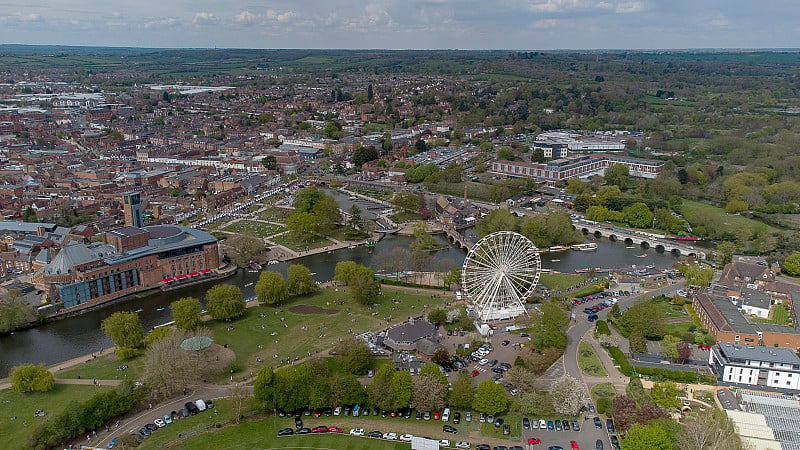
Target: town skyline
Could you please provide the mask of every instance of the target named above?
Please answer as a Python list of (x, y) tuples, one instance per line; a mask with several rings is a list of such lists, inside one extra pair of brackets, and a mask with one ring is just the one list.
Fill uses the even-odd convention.
[(745, 1), (699, 3), (682, 0), (667, 3), (651, 0), (539, 0), (484, 3), (471, 0), (416, 0), (411, 2), (383, 1), (351, 1), (332, 4), (318, 1), (291, 2), (282, 0), (266, 2), (239, 0), (220, 4), (206, 0), (187, 4), (180, 2), (157, 3), (151, 0), (126, 4), (105, 4), (89, 1), (35, 0), (24, 4), (0, 3), (0, 42), (15, 44), (163, 48), (352, 49), (444, 49), (489, 50), (621, 49), (796, 48), (800, 30), (790, 19), (800, 14), (800, 5), (785, 0), (759, 6)]

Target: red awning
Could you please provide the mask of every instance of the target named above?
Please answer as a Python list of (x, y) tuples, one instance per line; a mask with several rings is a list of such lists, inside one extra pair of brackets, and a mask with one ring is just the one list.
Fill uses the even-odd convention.
[(189, 273), (188, 275), (194, 277), (194, 276), (198, 276), (201, 274), (198, 272), (191, 272), (193, 273)]
[(200, 271), (202, 274), (212, 273), (212, 270), (208, 269), (204, 269)]
[(170, 282), (175, 281), (175, 278), (171, 277), (167, 277), (169, 278), (165, 278), (161, 281), (167, 282)]
[(188, 278), (188, 275), (179, 275), (176, 277), (179, 281), (180, 280)]

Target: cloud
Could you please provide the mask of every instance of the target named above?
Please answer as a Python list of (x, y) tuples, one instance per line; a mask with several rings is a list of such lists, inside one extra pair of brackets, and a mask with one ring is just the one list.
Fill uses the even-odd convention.
[(718, 17), (709, 21), (710, 25), (715, 27), (724, 28), (730, 26), (730, 21), (727, 19), (723, 17)]
[(166, 27), (172, 26), (178, 23), (177, 19), (173, 17), (166, 17), (168, 18), (163, 18), (155, 20), (143, 22), (143, 28)]
[(623, 2), (617, 4), (615, 10), (617, 13), (626, 14), (639, 12), (644, 9), (644, 5), (638, 1), (632, 2)]
[(280, 23), (288, 23), (293, 22), (297, 18), (297, 14), (292, 11), (288, 11), (280, 13), (271, 9), (268, 9), (265, 16), (268, 21)]
[(549, 29), (554, 28), (561, 25), (561, 21), (557, 19), (541, 19), (536, 21), (532, 24), (532, 28), (537, 29)]
[(233, 17), (236, 22), (253, 22), (257, 20), (259, 16), (248, 11), (243, 11)]
[(216, 17), (214, 13), (208, 12), (196, 12), (193, 18), (193, 23), (207, 23), (216, 21)]

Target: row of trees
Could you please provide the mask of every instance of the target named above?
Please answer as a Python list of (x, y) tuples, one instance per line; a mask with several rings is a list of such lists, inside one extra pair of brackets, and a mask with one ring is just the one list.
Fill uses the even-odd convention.
[(39, 450), (66, 445), (69, 440), (82, 435), (88, 430), (93, 430), (101, 426), (109, 420), (123, 415), (136, 406), (142, 399), (141, 393), (135, 390), (129, 382), (123, 382), (116, 389), (96, 394), (84, 402), (70, 401), (62, 411), (52, 416), (37, 426), (29, 436), (26, 444), (27, 448)]
[(306, 266), (299, 264), (291, 264), (287, 270), (287, 278), (285, 281), (282, 275), (276, 272), (268, 271), (262, 271), (254, 289), (260, 303), (270, 305), (279, 305), (288, 299), (289, 295), (305, 295), (319, 291), (319, 286), (313, 279), (310, 271)]
[(463, 409), (472, 409), (489, 414), (496, 414), (508, 408), (504, 387), (489, 380), (482, 382), (476, 390), (473, 386), (471, 376), (462, 372), (454, 382), (451, 391), (447, 379), (436, 364), (429, 364), (423, 367), (417, 377), (413, 377), (405, 370), (396, 371), (390, 364), (384, 364), (377, 370), (371, 384), (365, 388), (359, 382), (355, 375), (347, 374), (330, 375), (326, 361), (312, 361), (308, 363), (283, 367), (275, 371), (267, 365), (261, 369), (254, 384), (254, 396), (265, 411), (279, 410), (292, 411), (321, 408), (339, 405), (371, 405), (384, 410), (396, 410), (409, 407), (422, 411), (440, 410), (447, 405)]
[(516, 231), (528, 238), (539, 248), (545, 248), (555, 245), (567, 245), (582, 242), (584, 238), (581, 232), (573, 227), (571, 219), (568, 213), (551, 210), (519, 218), (515, 216), (508, 210), (504, 208), (498, 208), (493, 211), (481, 222), (476, 227), (481, 237), (497, 231)]
[(363, 305), (370, 305), (376, 302), (380, 293), (380, 283), (376, 280), (374, 271), (366, 266), (360, 265), (352, 261), (338, 262), (335, 268), (334, 275), (334, 279), (347, 285), (350, 289), (354, 300)]

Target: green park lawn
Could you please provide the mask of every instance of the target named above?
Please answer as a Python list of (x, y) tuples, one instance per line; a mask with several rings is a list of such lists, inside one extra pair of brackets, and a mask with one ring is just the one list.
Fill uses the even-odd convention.
[(664, 326), (665, 335), (670, 335), (680, 337), (686, 333), (690, 333), (689, 328), (697, 326), (691, 320), (683, 322), (665, 323)]
[(315, 236), (313, 240), (309, 241), (304, 241), (297, 239), (290, 234), (292, 233), (286, 233), (279, 236), (276, 236), (270, 239), (271, 241), (284, 246), (294, 251), (300, 252), (328, 246), (333, 244), (333, 242), (326, 238), (321, 236)]
[(260, 219), (272, 222), (282, 223), (286, 222), (293, 212), (293, 210), (291, 209), (275, 207), (271, 207), (261, 211), (258, 215)]
[[(84, 401), (99, 392), (112, 389), (112, 387), (88, 385), (55, 385), (54, 390), (44, 393), (35, 393), (21, 394), (8, 389), (0, 391), (0, 434), (3, 438), (0, 448), (19, 449), (26, 448), (25, 443), (30, 433), (48, 416), (35, 418), (33, 413), (38, 409), (43, 409), (47, 415), (53, 415), (62, 412), (70, 401)], [(16, 416), (16, 420), (11, 419)]]
[[(126, 360), (121, 360), (112, 353), (108, 353), (74, 366), (62, 369), (55, 373), (55, 378), (78, 378), (78, 375), (85, 379), (124, 379), (137, 380), (143, 372), (144, 358), (138, 357)], [(117, 368), (123, 365), (127, 365), (129, 369), (121, 371)]]
[[(390, 323), (397, 323), (405, 320), (412, 315), (422, 314), (441, 305), (448, 297), (433, 298), (428, 294), (418, 294), (405, 290), (384, 286), (380, 303), (369, 307), (358, 304), (352, 300), (347, 287), (329, 288), (314, 294), (300, 297), (292, 297), (289, 302), (279, 307), (263, 306), (248, 308), (245, 316), (232, 322), (212, 321), (205, 323), (212, 331), (216, 343), (222, 345), (226, 344), (235, 352), (238, 364), (242, 367), (241, 376), (247, 378), (260, 367), (259, 358), (265, 363), (277, 366), (281, 360), (300, 358), (331, 348), (337, 343), (339, 338), (350, 335), (350, 331), (357, 333), (380, 330)], [(320, 308), (334, 313), (314, 313), (292, 312), (291, 308), (302, 305)]]
[(740, 229), (760, 230), (765, 230), (770, 233), (774, 233), (778, 231), (776, 228), (767, 225), (762, 222), (739, 215), (731, 215), (725, 212), (725, 210), (705, 203), (687, 200), (683, 200), (679, 208), (681, 212), (689, 223), (693, 226), (700, 224), (699, 217), (711, 217), (715, 225), (719, 227), (722, 232), (735, 236)]
[(551, 290), (565, 290), (577, 286), (587, 279), (587, 277), (583, 275), (571, 274), (549, 273), (542, 273), (540, 277), (540, 283), (542, 284)]
[(256, 221), (244, 220), (240, 220), (224, 227), (221, 230), (233, 233), (243, 233), (252, 235), (263, 238), (277, 234), (286, 231), (285, 227), (273, 224)]
[(605, 377), (607, 374), (598, 356), (590, 345), (584, 342), (580, 342), (578, 352), (578, 364), (582, 371), (588, 375), (598, 377)]
[(651, 306), (656, 309), (662, 312), (665, 318), (686, 317), (690, 317), (683, 306), (680, 306), (671, 304), (671, 298), (665, 297), (659, 297), (659, 298), (651, 300)]

